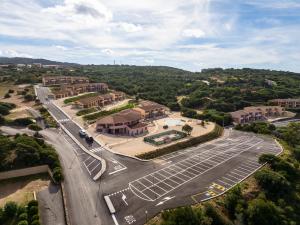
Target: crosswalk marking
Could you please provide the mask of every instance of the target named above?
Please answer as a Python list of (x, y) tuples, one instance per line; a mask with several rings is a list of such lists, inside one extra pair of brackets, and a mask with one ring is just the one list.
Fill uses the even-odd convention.
[(104, 149), (102, 147), (98, 147), (100, 148), (96, 148), (89, 151), (92, 152), (94, 153), (102, 151)]
[(62, 119), (58, 120), (58, 122), (67, 122), (71, 120), (69, 119)]

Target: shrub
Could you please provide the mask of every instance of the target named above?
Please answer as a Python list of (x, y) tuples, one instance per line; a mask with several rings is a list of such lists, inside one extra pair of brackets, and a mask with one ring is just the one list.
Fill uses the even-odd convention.
[(28, 127), (29, 129), (34, 131), (38, 131), (42, 130), (42, 128), (36, 124), (32, 124), (28, 125)]
[(18, 218), (19, 220), (20, 221), (29, 219), (28, 218), (28, 214), (27, 213), (23, 213), (21, 214), (20, 214)]
[(38, 212), (38, 207), (36, 206), (33, 206), (29, 207), (28, 213), (30, 216), (31, 218), (34, 214), (35, 216)]
[(27, 211), (25, 207), (25, 206), (20, 205), (18, 208), (17, 213), (17, 215), (19, 215), (23, 213), (26, 213)]
[(4, 98), (10, 98), (12, 96), (8, 93), (7, 92), (4, 96)]
[(57, 167), (53, 169), (53, 177), (56, 182), (59, 183), (63, 180), (63, 176), (62, 171), (60, 167)]
[(30, 94), (26, 94), (24, 97), (24, 100), (27, 101), (33, 101), (35, 98), (35, 96)]
[(6, 216), (10, 217), (14, 217), (16, 214), (18, 207), (16, 203), (11, 201), (9, 202), (7, 202), (4, 207), (4, 212)]
[(39, 220), (33, 220), (35, 221), (31, 222), (31, 225), (40, 225), (40, 224)]
[(85, 109), (81, 110), (76, 113), (77, 116), (80, 116), (92, 113), (97, 111), (97, 109), (95, 108), (88, 108), (90, 109)]
[(14, 93), (14, 90), (10, 89), (9, 88), (8, 93)]
[(31, 118), (17, 118), (19, 119), (15, 119), (12, 123), (13, 125), (18, 126), (27, 126), (31, 124), (33, 124), (33, 122)]
[(3, 208), (0, 207), (0, 224), (3, 224), (4, 222), (4, 216), (5, 218)]
[(39, 221), (39, 215), (37, 214), (35, 215), (33, 215), (31, 219), (32, 221), (36, 221), (35, 220)]
[(32, 206), (38, 206), (38, 201), (36, 200), (32, 200), (27, 204), (30, 209)]
[(23, 220), (21, 221), (16, 225), (28, 225), (28, 222), (25, 220)]

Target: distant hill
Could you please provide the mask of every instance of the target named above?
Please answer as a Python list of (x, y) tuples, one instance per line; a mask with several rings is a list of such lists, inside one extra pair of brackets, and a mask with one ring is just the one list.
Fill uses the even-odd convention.
[(11, 58), (7, 57), (0, 57), (0, 64), (27, 64), (40, 63), (43, 65), (55, 65), (72, 66), (79, 66), (79, 64), (73, 63), (64, 62), (60, 62), (43, 59), (24, 58), (20, 57), (15, 57)]

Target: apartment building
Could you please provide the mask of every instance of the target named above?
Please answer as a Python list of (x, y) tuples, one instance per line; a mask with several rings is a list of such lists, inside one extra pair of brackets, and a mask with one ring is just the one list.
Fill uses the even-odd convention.
[(71, 76), (43, 76), (42, 81), (44, 86), (58, 85), (69, 84), (80, 84), (89, 83), (89, 79), (87, 77)]
[(120, 101), (125, 99), (125, 94), (121, 92), (111, 92), (113, 93), (104, 94), (96, 96), (89, 97), (81, 99), (75, 102), (74, 105), (79, 108), (87, 108), (98, 107), (102, 107), (106, 105), (111, 104), (115, 102)]
[(285, 108), (278, 106), (255, 106), (251, 107), (246, 107), (242, 110), (235, 111), (230, 113), (233, 119), (234, 123), (240, 124), (249, 123), (256, 121), (261, 121), (266, 120), (270, 117), (278, 117), (285, 116), (286, 114)]
[(288, 98), (290, 99), (275, 99), (268, 101), (273, 105), (274, 105), (290, 109), (299, 109), (300, 107), (300, 98), (298, 99), (294, 99)]
[(82, 84), (65, 85), (61, 85), (60, 90), (54, 91), (53, 92), (54, 95), (56, 99), (63, 98), (76, 95), (87, 92), (105, 92), (109, 89), (108, 88), (107, 84), (103, 83), (86, 83)]
[(122, 135), (135, 136), (143, 134), (147, 132), (147, 124), (140, 122), (142, 120), (142, 116), (141, 113), (133, 109), (128, 109), (103, 118), (97, 121), (96, 130), (101, 133), (105, 133), (115, 135)]
[(148, 101), (142, 101), (139, 105), (139, 106), (134, 109), (138, 111), (141, 113), (143, 119), (154, 119), (165, 116), (166, 114), (167, 108), (164, 106), (154, 102)]

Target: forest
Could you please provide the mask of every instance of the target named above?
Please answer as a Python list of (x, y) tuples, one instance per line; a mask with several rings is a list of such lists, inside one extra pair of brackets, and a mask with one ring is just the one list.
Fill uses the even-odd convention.
[(246, 68), (242, 69), (223, 69), (219, 68), (211, 69), (205, 69), (200, 72), (191, 72), (170, 67), (158, 66), (139, 66), (117, 65), (88, 65), (84, 66), (75, 67), (71, 70), (67, 68), (58, 70), (52, 69), (45, 69), (27, 68), (22, 71), (17, 71), (14, 69), (5, 69), (0, 71), (0, 76), (7, 76), (6, 80), (15, 82), (16, 84), (41, 82), (41, 75), (69, 75), (88, 76), (92, 82), (103, 82), (107, 83), (111, 89), (122, 91), (138, 99), (148, 99), (165, 105), (175, 111), (181, 111), (185, 116), (209, 120), (216, 122), (220, 125), (227, 125), (231, 123), (229, 112), (241, 109), (247, 106), (267, 104), (268, 100), (276, 98), (291, 98), (300, 97), (300, 74), (289, 72)]

